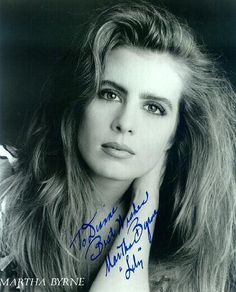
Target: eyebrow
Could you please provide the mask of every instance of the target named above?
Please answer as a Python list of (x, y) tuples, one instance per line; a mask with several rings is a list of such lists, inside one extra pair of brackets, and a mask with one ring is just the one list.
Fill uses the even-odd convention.
[(123, 87), (115, 82), (108, 80), (102, 80), (101, 85), (106, 85), (111, 86), (115, 89), (121, 92), (126, 95), (128, 94), (128, 91)]
[(143, 94), (142, 94), (141, 98), (144, 100), (150, 100), (150, 99), (154, 101), (161, 102), (165, 103), (169, 108), (171, 110), (173, 110), (173, 106), (169, 99), (163, 97), (155, 96), (149, 93), (145, 93)]
[[(154, 101), (161, 102), (165, 103), (170, 109), (171, 111), (173, 108), (173, 106), (170, 100), (166, 98), (153, 95), (152, 93), (146, 92), (141, 95), (141, 99), (146, 100), (150, 100), (150, 99)], [(113, 81), (107, 80), (102, 80), (101, 82), (101, 86), (105, 86), (106, 85), (110, 86), (126, 95), (128, 94), (128, 92), (125, 88)]]

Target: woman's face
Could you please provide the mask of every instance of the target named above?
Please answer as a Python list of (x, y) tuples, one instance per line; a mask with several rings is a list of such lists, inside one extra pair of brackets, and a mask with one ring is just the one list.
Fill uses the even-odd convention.
[(117, 47), (108, 55), (102, 79), (100, 90), (86, 109), (84, 118), (79, 130), (79, 149), (82, 156), (94, 175), (117, 180), (132, 180), (143, 175), (154, 167), (164, 153), (171, 145), (178, 118), (178, 107), (183, 86), (183, 82), (180, 76), (181, 70), (176, 60), (166, 53), (153, 52), (129, 47)]

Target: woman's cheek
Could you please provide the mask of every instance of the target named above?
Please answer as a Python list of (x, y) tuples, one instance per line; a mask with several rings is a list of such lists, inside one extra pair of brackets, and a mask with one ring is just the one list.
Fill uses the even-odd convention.
[(141, 150), (143, 160), (148, 160), (155, 161), (157, 162), (162, 155), (168, 150), (170, 142), (171, 142), (171, 138), (173, 135), (173, 127), (168, 128), (166, 127), (160, 131), (156, 131), (156, 135), (153, 131), (148, 133), (147, 129), (146, 131), (146, 135), (140, 139), (139, 149)]

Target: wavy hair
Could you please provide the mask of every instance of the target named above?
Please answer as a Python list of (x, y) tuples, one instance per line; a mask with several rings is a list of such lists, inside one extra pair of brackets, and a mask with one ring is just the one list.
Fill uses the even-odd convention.
[[(24, 143), (18, 151), (18, 158), (15, 174), (2, 183), (3, 195), (8, 197), (6, 225), (10, 250), (23, 273), (40, 278), (63, 277), (76, 277), (90, 272), (79, 250), (69, 248), (69, 243), (76, 230), (93, 211), (97, 203), (91, 194), (93, 186), (87, 170), (78, 150), (78, 130), (85, 109), (99, 88), (106, 58), (111, 50), (119, 46), (127, 46), (155, 52), (169, 53), (183, 68), (185, 84), (181, 99), (178, 125), (173, 145), (169, 151), (166, 170), (161, 189), (161, 201), (171, 198), (168, 206), (172, 213), (170, 224), (171, 238), (176, 240), (174, 249), (168, 252), (161, 264), (165, 266), (173, 265), (178, 278), (169, 291), (184, 291), (214, 292), (231, 291), (235, 276), (236, 209), (235, 163), (236, 127), (235, 119), (236, 97), (229, 83), (220, 72), (215, 64), (197, 44), (190, 29), (167, 11), (142, 2), (141, 4), (130, 3), (117, 5), (102, 12), (90, 28), (79, 54), (74, 52), (68, 71), (64, 71), (56, 80), (54, 91), (36, 112)], [(157, 283), (158, 267), (157, 261), (152, 270), (150, 277), (154, 291)], [(55, 287), (48, 287), (51, 292)]]

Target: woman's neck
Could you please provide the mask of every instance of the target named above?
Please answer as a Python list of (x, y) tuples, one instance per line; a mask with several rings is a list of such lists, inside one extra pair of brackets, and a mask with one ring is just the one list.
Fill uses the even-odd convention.
[(92, 180), (94, 184), (94, 194), (102, 203), (104, 207), (110, 209), (116, 205), (120, 204), (123, 199), (123, 196), (128, 189), (132, 182), (133, 181), (129, 180), (122, 181), (110, 179), (97, 176), (93, 175)]

